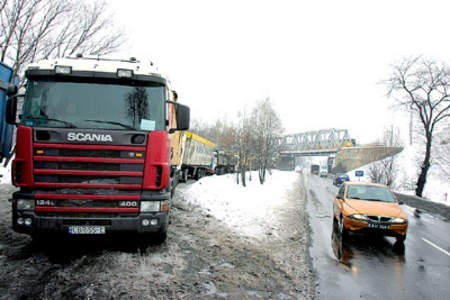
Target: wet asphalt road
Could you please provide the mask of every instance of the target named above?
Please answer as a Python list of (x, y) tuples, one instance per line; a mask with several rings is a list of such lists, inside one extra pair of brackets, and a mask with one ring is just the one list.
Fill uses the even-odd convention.
[(332, 184), (330, 179), (325, 179), (307, 174), (305, 178), (308, 194), (307, 210), (309, 214), (312, 237), (310, 253), (316, 274), (316, 299), (450, 299), (450, 223), (438, 217), (423, 213), (418, 217), (414, 216), (414, 208), (403, 205), (403, 209), (408, 213), (409, 219), (408, 237), (404, 244), (395, 243), (395, 239), (388, 237), (368, 237), (352, 235), (344, 242), (333, 229), (332, 222), (332, 202), (337, 190)]

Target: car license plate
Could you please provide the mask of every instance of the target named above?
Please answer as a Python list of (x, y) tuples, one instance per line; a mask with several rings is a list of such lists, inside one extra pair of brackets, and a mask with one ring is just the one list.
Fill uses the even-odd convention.
[(105, 234), (105, 227), (103, 226), (69, 226), (68, 230), (69, 234), (75, 235), (78, 234)]
[(380, 229), (389, 229), (389, 225), (379, 224), (369, 223), (368, 226), (369, 228)]

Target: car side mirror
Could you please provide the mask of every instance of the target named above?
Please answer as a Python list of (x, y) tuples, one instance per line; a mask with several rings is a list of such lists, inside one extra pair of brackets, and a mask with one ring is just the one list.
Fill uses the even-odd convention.
[(400, 205), (403, 205), (405, 203), (402, 201), (398, 201), (399, 206)]

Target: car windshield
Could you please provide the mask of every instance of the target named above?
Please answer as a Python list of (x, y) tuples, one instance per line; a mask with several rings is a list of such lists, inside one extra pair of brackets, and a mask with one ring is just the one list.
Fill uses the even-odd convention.
[(164, 97), (164, 86), (157, 83), (142, 83), (132, 82), (125, 85), (118, 82), (78, 82), (55, 81), (51, 78), (47, 79), (28, 80), (21, 123), (28, 126), (82, 128), (128, 130), (161, 130), (165, 128)]
[(396, 202), (396, 200), (391, 192), (387, 188), (375, 186), (357, 185), (349, 185), (347, 189), (347, 198), (354, 199), (358, 199), (368, 201)]

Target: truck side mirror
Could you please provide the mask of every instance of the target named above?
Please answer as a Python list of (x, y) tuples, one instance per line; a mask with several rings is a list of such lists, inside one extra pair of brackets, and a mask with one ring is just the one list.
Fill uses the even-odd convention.
[(9, 85), (6, 91), (7, 96), (12, 97), (10, 96), (16, 95), (18, 91), (18, 87), (15, 85)]
[(6, 110), (5, 119), (8, 124), (16, 124), (17, 103), (17, 97), (15, 96), (11, 97), (9, 97), (6, 104)]
[(176, 119), (177, 125), (176, 130), (188, 130), (190, 125), (190, 108), (187, 106), (177, 103), (176, 104)]

